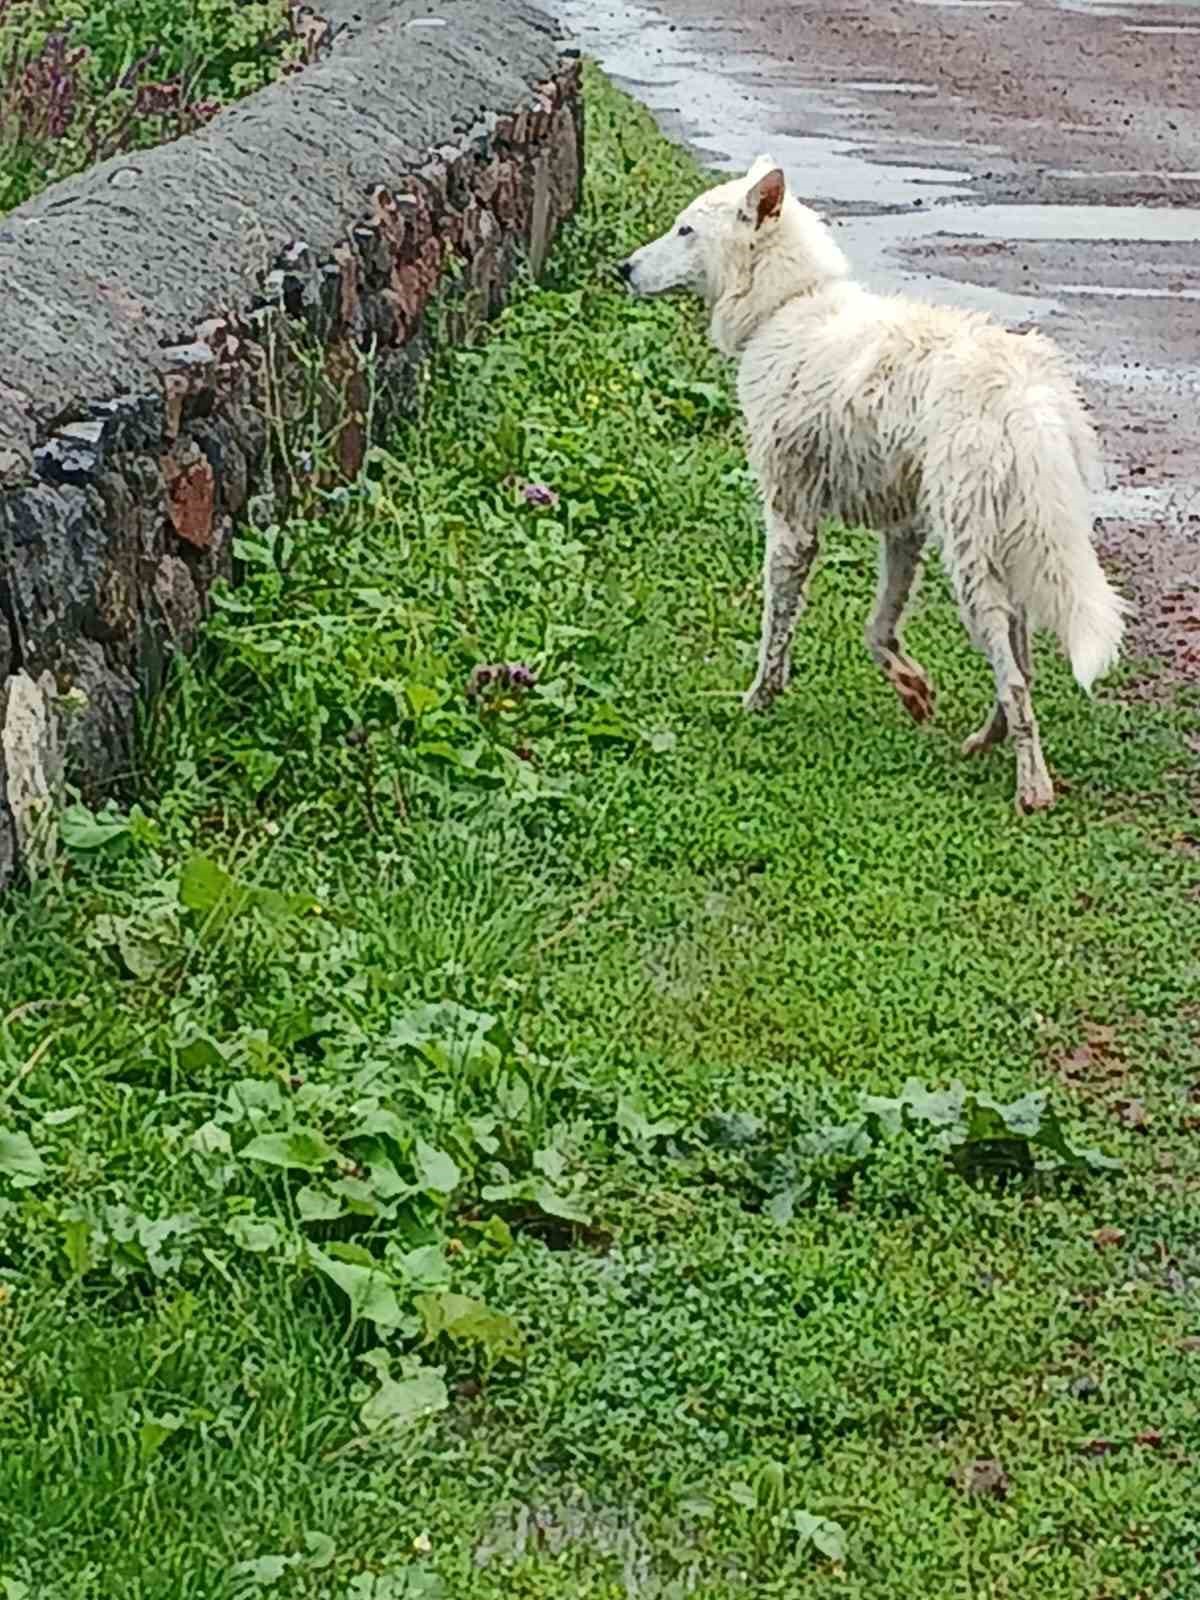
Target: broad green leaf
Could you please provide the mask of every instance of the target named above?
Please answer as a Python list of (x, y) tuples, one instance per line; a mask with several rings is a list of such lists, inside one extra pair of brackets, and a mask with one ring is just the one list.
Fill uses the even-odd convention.
[(456, 1163), (446, 1152), (437, 1149), (418, 1139), (416, 1143), (415, 1160), (417, 1179), (422, 1188), (446, 1195), (451, 1194), (461, 1181), (461, 1173)]
[(281, 1247), (285, 1238), (285, 1229), (276, 1219), (245, 1216), (236, 1216), (229, 1222), (226, 1231), (233, 1243), (253, 1253), (263, 1253)]
[(47, 1174), (45, 1164), (25, 1132), (13, 1132), (0, 1127), (0, 1173), (8, 1176), (20, 1187), (26, 1187), (41, 1180)]
[(444, 1335), (457, 1342), (472, 1342), (482, 1346), (492, 1362), (502, 1358), (517, 1359), (523, 1353), (524, 1343), (515, 1321), (506, 1314), (495, 1311), (481, 1301), (458, 1293), (444, 1292), (416, 1296), (414, 1305), (424, 1324), (426, 1345)]
[(128, 972), (136, 979), (149, 979), (156, 975), (176, 957), (179, 931), (170, 908), (166, 908), (143, 919), (108, 915), (98, 916), (93, 925), (93, 939), (102, 946), (114, 946)]
[(566, 1158), (561, 1151), (551, 1145), (535, 1152), (532, 1158), (532, 1165), (539, 1171), (553, 1184), (559, 1182), (565, 1175), (567, 1168)]
[(99, 850), (116, 841), (127, 838), (130, 828), (129, 819), (109, 807), (96, 814), (82, 804), (76, 803), (66, 808), (60, 818), (60, 835), (67, 848), (82, 852)]
[(450, 1282), (451, 1270), (440, 1245), (429, 1245), (415, 1248), (401, 1255), (396, 1263), (398, 1269), (408, 1283), (430, 1289), (444, 1288)]
[(140, 1452), (144, 1462), (154, 1456), (165, 1442), (181, 1429), (182, 1422), (178, 1415), (171, 1413), (159, 1417), (146, 1415), (139, 1428)]
[(677, 1131), (680, 1125), (676, 1119), (664, 1119), (656, 1120), (649, 1118), (630, 1100), (622, 1098), (618, 1106), (616, 1126), (636, 1143), (650, 1144), (660, 1138), (668, 1137)]
[(756, 1142), (762, 1135), (765, 1125), (763, 1119), (751, 1113), (739, 1112), (714, 1112), (704, 1119), (703, 1127), (706, 1138), (715, 1148), (732, 1150), (745, 1148)]
[(270, 921), (281, 922), (316, 908), (317, 903), (308, 895), (286, 895), (274, 889), (243, 884), (212, 859), (198, 853), (189, 859), (181, 873), (178, 896), (182, 905), (204, 919), (213, 918), (216, 927), (249, 907), (256, 909)]
[(963, 1118), (967, 1092), (959, 1080), (943, 1091), (929, 1091), (919, 1080), (911, 1079), (906, 1082), (901, 1099), (916, 1120), (939, 1126), (951, 1126)]
[(410, 681), (405, 686), (405, 695), (410, 711), (414, 717), (419, 717), (437, 706), (441, 698), (438, 691), (425, 685)]
[(336, 1158), (337, 1152), (317, 1130), (297, 1128), (284, 1133), (261, 1134), (254, 1139), (239, 1152), (241, 1158), (284, 1168), (318, 1172)]
[(93, 1232), (92, 1224), (85, 1218), (76, 1217), (66, 1221), (63, 1226), (64, 1237), (63, 1249), (72, 1271), (78, 1276), (83, 1276), (92, 1266), (91, 1244)]
[(833, 1563), (844, 1563), (846, 1554), (846, 1539), (845, 1532), (841, 1525), (827, 1518), (816, 1516), (802, 1510), (794, 1510), (790, 1516), (801, 1547), (810, 1546)]
[(327, 1246), (328, 1253), (340, 1261), (370, 1270), (377, 1270), (380, 1264), (366, 1247), (352, 1241), (336, 1241)]
[(482, 1200), (493, 1202), (528, 1198), (528, 1186), (522, 1182), (510, 1182), (500, 1184), (484, 1185), (480, 1192)]
[(380, 1574), (360, 1573), (351, 1578), (346, 1592), (347, 1600), (446, 1600), (447, 1590), (439, 1574), (414, 1566), (406, 1566), (394, 1571)]
[(296, 1201), (300, 1217), (307, 1222), (332, 1220), (342, 1215), (343, 1205), (339, 1199), (325, 1190), (312, 1185), (306, 1185), (297, 1192)]
[(226, 1099), (231, 1111), (240, 1118), (245, 1118), (256, 1123), (262, 1121), (265, 1116), (277, 1114), (283, 1107), (282, 1089), (276, 1081), (246, 1077), (232, 1083), (226, 1092)]
[(83, 1113), (85, 1108), (80, 1104), (48, 1112), (42, 1118), (43, 1124), (48, 1127), (56, 1127), (65, 1125), (76, 1120)]
[(321, 1570), (332, 1564), (336, 1554), (335, 1542), (329, 1535), (318, 1531), (307, 1531), (304, 1535), (304, 1542), (307, 1555), (306, 1565), (312, 1570)]
[(137, 1242), (145, 1253), (147, 1264), (156, 1277), (164, 1277), (178, 1269), (183, 1257), (182, 1242), (200, 1229), (199, 1218), (190, 1214), (178, 1214), (160, 1218), (138, 1215), (135, 1220)]
[(239, 1563), (232, 1569), (233, 1576), (261, 1587), (269, 1587), (281, 1580), (296, 1563), (296, 1556), (265, 1555), (253, 1560)]
[(870, 1116), (859, 1121), (840, 1124), (825, 1124), (798, 1139), (795, 1147), (798, 1154), (811, 1158), (843, 1155), (853, 1161), (860, 1161), (869, 1154), (875, 1142), (872, 1137)]
[(472, 1225), (478, 1228), (480, 1237), (495, 1249), (506, 1254), (514, 1248), (515, 1240), (509, 1224), (500, 1215), (493, 1215), (486, 1223)]
[(215, 1121), (209, 1120), (195, 1130), (188, 1142), (191, 1149), (200, 1155), (227, 1156), (231, 1153), (231, 1141), (227, 1130)]
[(309, 1256), (313, 1264), (343, 1291), (350, 1302), (354, 1318), (370, 1321), (381, 1327), (401, 1327), (406, 1322), (389, 1279), (381, 1270), (340, 1261), (332, 1255), (310, 1248)]
[(403, 1149), (407, 1149), (412, 1137), (412, 1129), (396, 1112), (385, 1106), (376, 1106), (364, 1113), (354, 1126), (351, 1137), (380, 1136), (392, 1139)]
[(1010, 1133), (1031, 1137), (1037, 1134), (1047, 1113), (1047, 1096), (1045, 1091), (1033, 1091), (1007, 1104), (1001, 1104), (980, 1096), (976, 1096), (977, 1104), (990, 1107), (997, 1112)]
[(534, 1200), (541, 1210), (548, 1215), (586, 1225), (591, 1222), (591, 1213), (581, 1201), (574, 1196), (562, 1194), (546, 1182), (538, 1186), (534, 1192)]
[(389, 1044), (415, 1049), (434, 1065), (445, 1071), (477, 1073), (494, 1070), (500, 1063), (500, 1052), (488, 1038), (496, 1023), (495, 1015), (479, 1012), (447, 1001), (421, 1006), (395, 1024), (389, 1037)]
[(197, 1073), (206, 1070), (218, 1069), (224, 1065), (224, 1058), (217, 1044), (207, 1036), (197, 1035), (178, 1047), (177, 1058), (181, 1069), (189, 1073)]
[(194, 854), (182, 869), (179, 887), (179, 898), (184, 908), (206, 917), (225, 901), (233, 896), (237, 888), (236, 880), (223, 868), (203, 854)]
[(381, 1430), (397, 1431), (411, 1426), (446, 1409), (449, 1404), (449, 1395), (443, 1378), (436, 1369), (420, 1366), (409, 1375), (396, 1379), (382, 1374), (379, 1387), (361, 1408), (360, 1415), (364, 1428), (372, 1434)]

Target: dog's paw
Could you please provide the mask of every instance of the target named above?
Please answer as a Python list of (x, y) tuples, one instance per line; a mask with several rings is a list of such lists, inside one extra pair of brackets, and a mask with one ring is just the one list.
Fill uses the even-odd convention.
[(908, 660), (899, 659), (888, 670), (888, 677), (901, 703), (912, 719), (919, 724), (931, 719), (934, 714), (936, 698), (932, 682), (920, 666)]
[(742, 695), (742, 707), (745, 712), (751, 714), (761, 714), (769, 711), (781, 690), (769, 685), (757, 682)]
[(1047, 774), (1042, 774), (1019, 784), (1015, 804), (1018, 815), (1023, 816), (1054, 807), (1056, 796), (1053, 783)]

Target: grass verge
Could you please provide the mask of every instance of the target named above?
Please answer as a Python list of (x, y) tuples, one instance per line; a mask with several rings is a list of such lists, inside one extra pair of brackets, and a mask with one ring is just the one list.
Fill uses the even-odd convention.
[(0, 214), (59, 180), (116, 154), (162, 143), (198, 128), (226, 103), (261, 87), (302, 56), (302, 44), (287, 0), (137, 0), (0, 0)]
[(523, 292), (481, 349), (448, 355), (431, 382), (426, 425), (373, 456), (366, 482), (239, 546), (247, 574), (151, 729), (137, 807), (65, 813), (60, 873), (0, 912), (0, 1590), (7, 1600), (473, 1596), (997, 1595), (1082, 1600), (1186, 1591), (1197, 1570), (1195, 1453), (1200, 1375), (1195, 901), (1179, 726), (1161, 709), (1085, 703), (1048, 657), (1038, 691), (1048, 753), (1071, 787), (1053, 815), (1017, 822), (1007, 758), (964, 765), (956, 746), (985, 709), (987, 677), (934, 582), (910, 633), (942, 689), (938, 724), (910, 729), (859, 642), (875, 564), (869, 535), (833, 530), (797, 650), (795, 686), (769, 721), (746, 722), (736, 703), (754, 660), (759, 530), (726, 379), (692, 311), (623, 299), (600, 269), (671, 216), (700, 178), (635, 108), (591, 76), (587, 207), (540, 289)]

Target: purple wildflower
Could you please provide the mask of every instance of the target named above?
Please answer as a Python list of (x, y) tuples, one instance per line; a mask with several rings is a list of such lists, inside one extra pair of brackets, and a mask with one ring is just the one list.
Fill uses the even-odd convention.
[(145, 116), (165, 116), (173, 113), (178, 106), (180, 94), (180, 84), (176, 81), (167, 80), (160, 82), (145, 82), (138, 86), (135, 97), (135, 108), (138, 115)]
[(43, 137), (58, 140), (66, 135), (74, 119), (79, 86), (78, 71), (88, 53), (82, 46), (70, 50), (66, 32), (54, 32), (47, 36), (38, 55), (25, 64), (18, 79), (15, 99), (17, 126), (21, 140)]
[(222, 110), (222, 104), (218, 99), (195, 101), (188, 109), (188, 113), (194, 125), (201, 126), (213, 119)]
[(536, 675), (527, 664), (521, 662), (480, 664), (473, 669), (466, 686), (466, 695), (469, 700), (479, 700), (490, 685), (499, 690), (524, 691), (532, 689), (536, 684)]
[(526, 504), (536, 508), (555, 508), (559, 502), (559, 496), (549, 485), (539, 482), (532, 482), (524, 485), (522, 493)]

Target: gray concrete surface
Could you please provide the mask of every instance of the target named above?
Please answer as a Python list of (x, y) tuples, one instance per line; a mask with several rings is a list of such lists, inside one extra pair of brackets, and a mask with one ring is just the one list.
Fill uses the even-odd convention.
[[(141, 390), (161, 368), (160, 348), (183, 343), (203, 318), (251, 303), (276, 252), (290, 239), (302, 239), (323, 259), (330, 255), (376, 184), (398, 184), (442, 144), (455, 144), (500, 108), (515, 109), (556, 66), (555, 34), (545, 14), (519, 0), (355, 0), (338, 0), (327, 12), (344, 25), (326, 59), (222, 112), (198, 134), (164, 147), (111, 159), (37, 196), (0, 219), (0, 471), (14, 466), (55, 421), (92, 401)], [(444, 26), (424, 25), (434, 11)]]

